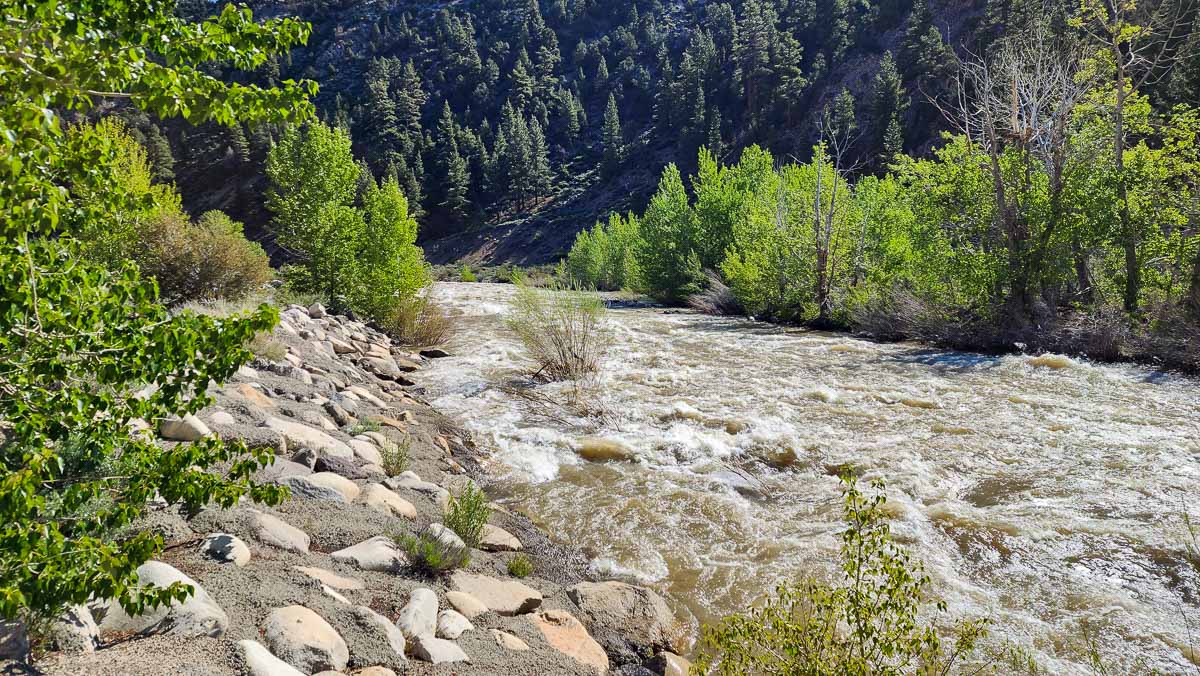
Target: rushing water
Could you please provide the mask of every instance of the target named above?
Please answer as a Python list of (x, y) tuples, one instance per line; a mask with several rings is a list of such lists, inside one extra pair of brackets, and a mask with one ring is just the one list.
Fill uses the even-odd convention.
[[(599, 572), (656, 586), (703, 621), (747, 607), (780, 581), (833, 570), (841, 525), (837, 469), (847, 463), (887, 480), (893, 532), (926, 565), (936, 591), (956, 616), (990, 616), (996, 637), (1023, 647), (1050, 673), (1087, 673), (1089, 645), (1095, 646), (1112, 673), (1196, 671), (1188, 645), (1200, 644), (1200, 572), (1188, 562), (1182, 513), (1200, 514), (1200, 382), (1136, 367), (1099, 365), (1062, 358), (991, 357), (904, 344), (878, 344), (846, 336), (647, 308), (610, 310), (606, 322), (613, 339), (592, 404), (602, 414), (581, 417), (512, 395), (501, 388), (520, 374), (522, 353), (503, 325), (512, 286), (440, 283), (435, 293), (461, 317), (450, 359), (439, 360), (424, 375), (433, 405), (460, 419), (492, 453), (488, 467), (506, 498), (562, 540), (582, 546)], [(576, 451), (584, 436), (618, 440), (636, 451), (636, 462), (587, 462)], [(543, 385), (536, 392), (552, 400), (566, 399), (561, 385)]]

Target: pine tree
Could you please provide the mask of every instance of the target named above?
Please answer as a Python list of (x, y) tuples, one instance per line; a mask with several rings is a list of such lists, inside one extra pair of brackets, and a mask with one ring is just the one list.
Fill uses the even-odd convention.
[(145, 143), (148, 159), (153, 170), (152, 179), (158, 183), (169, 183), (175, 180), (174, 168), (175, 162), (169, 142), (158, 126), (151, 123), (145, 132)]
[(603, 168), (606, 175), (613, 176), (619, 172), (624, 161), (625, 145), (616, 100), (614, 96), (610, 93), (605, 111), (602, 130)]
[(904, 95), (903, 84), (890, 50), (885, 53), (880, 62), (873, 84), (869, 106), (869, 112), (874, 138), (874, 146), (881, 150), (877, 163), (879, 167), (886, 165), (903, 148), (903, 129), (900, 120), (907, 106), (907, 99)]
[(542, 127), (536, 119), (531, 119), (529, 125), (530, 153), (530, 182), (531, 190), (535, 198), (540, 198), (549, 194), (554, 176), (549, 161), (547, 144)]

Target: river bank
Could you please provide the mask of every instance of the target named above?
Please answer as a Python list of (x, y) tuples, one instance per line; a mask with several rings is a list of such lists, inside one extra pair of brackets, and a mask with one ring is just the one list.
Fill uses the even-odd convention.
[[(227, 384), (210, 389), (216, 403), (196, 417), (170, 423), (158, 430), (167, 445), (209, 434), (275, 450), (277, 460), (258, 477), (290, 486), (291, 498), (275, 508), (248, 504), (187, 515), (163, 508), (139, 526), (161, 534), (168, 547), (156, 561), (143, 567), (143, 577), (162, 583), (180, 579), (198, 588), (192, 600), (134, 619), (101, 600), (74, 610), (74, 620), (55, 627), (58, 647), (36, 661), (36, 670), (46, 674), (246, 674), (339, 673), (383, 676), (387, 674), (682, 673), (689, 632), (655, 591), (631, 585), (599, 582), (586, 568), (588, 560), (561, 535), (551, 539), (526, 518), (495, 502), (479, 549), (472, 550), (468, 565), (435, 578), (418, 571), (395, 539), (427, 532), (443, 521), (448, 499), (472, 479), (487, 486), (472, 436), (423, 400), (423, 373), (445, 353), (410, 354), (359, 322), (326, 314), (323, 309), (290, 306), (271, 339), (275, 359), (259, 358)], [(532, 563), (532, 573), (520, 579), (508, 571), (518, 556)], [(403, 469), (388, 455), (399, 447), (408, 450)]]

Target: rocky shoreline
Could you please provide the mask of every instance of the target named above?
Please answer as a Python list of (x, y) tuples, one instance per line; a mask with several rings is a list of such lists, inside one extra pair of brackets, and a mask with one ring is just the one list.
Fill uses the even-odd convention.
[[(411, 565), (396, 538), (438, 530), (448, 499), (472, 479), (486, 484), (471, 437), (421, 399), (420, 368), (440, 351), (412, 354), (361, 322), (326, 314), (323, 307), (288, 306), (272, 337), (279, 360), (258, 359), (223, 386), (210, 388), (216, 403), (195, 417), (161, 423), (157, 431), (164, 444), (184, 442), (209, 434), (276, 450), (277, 461), (257, 478), (288, 485), (292, 496), (276, 508), (247, 504), (186, 515), (158, 508), (139, 527), (159, 531), (168, 545), (162, 555), (139, 570), (144, 579), (164, 584), (181, 579), (198, 590), (189, 601), (133, 618), (103, 599), (75, 609), (52, 629), (53, 651), (38, 658), (35, 673), (72, 675), (157, 674), (281, 676), (299, 674), (685, 674), (692, 631), (653, 590), (619, 582), (589, 580), (582, 552), (553, 542), (526, 518), (495, 503), (481, 543), (465, 567), (432, 578)], [(389, 477), (382, 454), (406, 447), (408, 466)], [(527, 556), (533, 573), (520, 579), (507, 572), (510, 560)]]

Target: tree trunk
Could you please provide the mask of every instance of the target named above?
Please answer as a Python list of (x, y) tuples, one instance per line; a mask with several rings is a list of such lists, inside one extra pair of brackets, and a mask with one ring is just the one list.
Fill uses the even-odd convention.
[(1114, 110), (1114, 164), (1117, 176), (1117, 190), (1120, 224), (1120, 237), (1124, 253), (1126, 277), (1123, 298), (1124, 311), (1131, 314), (1136, 313), (1138, 309), (1141, 281), (1140, 269), (1137, 252), (1137, 234), (1134, 230), (1130, 212), (1123, 154), (1125, 145), (1123, 108), (1126, 97), (1126, 77), (1122, 61), (1124, 57), (1118, 45), (1113, 47), (1117, 65), (1116, 74), (1116, 102)]

